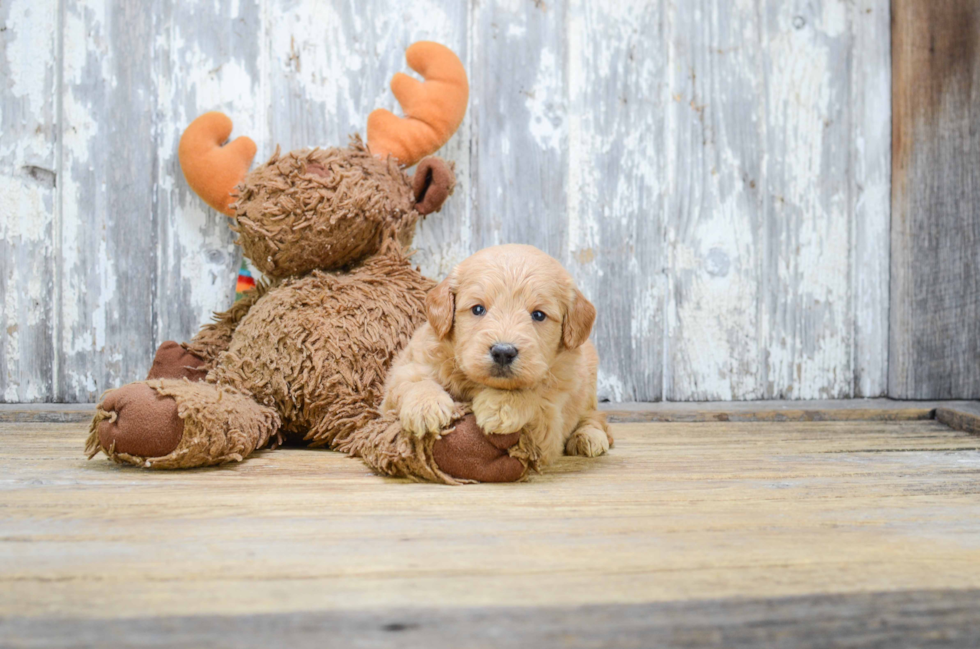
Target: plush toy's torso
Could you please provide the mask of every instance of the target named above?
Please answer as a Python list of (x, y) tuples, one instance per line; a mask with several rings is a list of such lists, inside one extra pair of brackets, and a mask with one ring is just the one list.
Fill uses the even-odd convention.
[(424, 299), (433, 282), (422, 276), (399, 251), (393, 249), (374, 256), (347, 272), (314, 271), (301, 277), (287, 279), (262, 294), (239, 322), (227, 351), (219, 355), (207, 381), (231, 386), (252, 394), (259, 403), (275, 408), (282, 420), (282, 431), (288, 435), (300, 436), (317, 446), (338, 444), (360, 426), (377, 416), (376, 408), (380, 404), (385, 376), (394, 357), (407, 343), (415, 329), (424, 321)]

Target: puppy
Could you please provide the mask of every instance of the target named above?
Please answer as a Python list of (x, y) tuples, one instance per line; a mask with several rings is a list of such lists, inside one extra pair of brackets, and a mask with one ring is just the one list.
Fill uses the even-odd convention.
[(389, 372), (381, 410), (397, 413), (403, 428), (419, 436), (438, 432), (451, 423), (454, 401), (471, 402), (476, 421), (486, 434), (507, 434), (525, 430), (546, 464), (564, 453), (593, 457), (607, 452), (611, 442), (604, 416), (597, 411), (596, 383), (598, 355), (589, 337), (597, 310), (577, 288), (569, 274), (556, 260), (530, 245), (502, 245), (482, 250), (459, 264), (448, 278), (431, 290), (426, 299), (427, 323), (418, 329)]

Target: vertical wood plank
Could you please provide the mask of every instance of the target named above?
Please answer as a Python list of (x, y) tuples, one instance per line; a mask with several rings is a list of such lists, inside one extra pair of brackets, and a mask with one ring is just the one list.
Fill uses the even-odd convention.
[(667, 170), (668, 195), (667, 226), (670, 292), (667, 307), (666, 398), (670, 400), (716, 400), (761, 398), (767, 394), (762, 302), (765, 235), (765, 170), (766, 136), (764, 31), (755, 3), (700, 0), (671, 5)]
[(892, 6), (893, 139), (891, 255), (891, 304), (889, 358), (889, 396), (900, 398), (980, 398), (980, 175), (980, 128), (980, 5), (974, 2), (894, 0)]
[[(443, 279), (459, 263), (476, 250), (473, 244), (472, 207), (474, 199), (475, 183), (471, 168), (475, 94), (472, 85), (467, 113), (457, 133), (437, 154), (454, 165), (457, 184), (453, 195), (439, 213), (425, 217), (418, 225), (413, 243), (416, 252), (413, 260), (418, 263), (422, 274), (435, 279)], [(424, 34), (426, 38), (444, 43), (455, 51), (463, 63), (472, 84), (474, 53), (470, 39), (473, 17), (469, 2), (440, 2), (435, 8), (422, 4), (422, 11), (431, 13), (435, 20), (420, 20), (425, 13), (412, 12), (409, 40), (418, 40), (414, 34)], [(384, 106), (394, 111), (398, 108), (393, 101), (386, 82), (384, 87), (387, 91)], [(397, 70), (404, 70), (404, 56), (398, 53), (392, 73)]]
[(565, 30), (567, 9), (564, 3), (512, 1), (474, 4), (471, 43), (473, 58), (471, 69), (472, 117), (474, 121), (472, 150), (474, 250), (502, 243), (523, 243), (533, 245), (566, 262), (568, 248), (566, 176), (568, 155), (567, 136), (567, 83)]
[(762, 20), (765, 46), (766, 158), (762, 187), (765, 206), (766, 243), (762, 253), (762, 326), (766, 356), (766, 398), (839, 398), (851, 395), (853, 379), (850, 274), (851, 217), (849, 163), (850, 140), (848, 11), (846, 3), (836, 0), (798, 1), (767, 4)]
[[(405, 49), (417, 40), (436, 40), (457, 52), (470, 74), (468, 38), (469, 12), (467, 4), (451, 0), (422, 0), (394, 5), (380, 1), (334, 4), (313, 1), (283, 2), (273, 0), (268, 11), (268, 54), (271, 64), (268, 72), (269, 150), (280, 144), (285, 152), (294, 148), (345, 146), (352, 134), (364, 136), (367, 116), (374, 108), (383, 107), (401, 114), (388, 85), (396, 71), (414, 75), (405, 63)], [(469, 127), (476, 92), (471, 92), (471, 107), (459, 131), (437, 154), (456, 165), (457, 191), (440, 213), (428, 217), (420, 226), (416, 237), (417, 261), (431, 276), (442, 276), (469, 254)]]
[(58, 401), (94, 401), (104, 389), (141, 377), (154, 348), (154, 299), (159, 251), (154, 193), (157, 172), (154, 151), (154, 109), (153, 59), (156, 13), (134, 3), (111, 3), (100, 0), (71, 0), (66, 3), (64, 23), (63, 154), (61, 258), (61, 357), (64, 368), (57, 394)]
[(52, 0), (45, 2), (15, 0), (0, 4), (0, 176), (0, 356), (0, 400), (7, 402), (50, 401), (54, 394), (54, 331), (56, 314), (54, 306), (57, 202), (57, 60), (58, 2)]
[(848, 4), (850, 27), (850, 123), (851, 186), (849, 203), (852, 207), (851, 286), (853, 313), (853, 397), (882, 397), (887, 393), (889, 295), (891, 136), (890, 9), (888, 0), (858, 0)]
[(884, 2), (845, 3), (831, 1), (752, 4), (699, 2), (677, 5), (673, 15), (671, 132), (675, 143), (667, 177), (675, 179), (668, 219), (671, 289), (668, 316), (667, 396), (671, 399), (833, 398), (880, 393), (885, 365), (881, 321), (887, 309), (885, 267), (888, 252), (879, 237), (888, 212), (880, 191), (888, 179), (882, 168), (888, 149), (882, 134), (888, 115), (867, 93), (881, 92), (888, 80), (868, 67), (881, 62), (887, 43), (853, 37), (877, 34), (888, 14)]
[[(156, 174), (155, 197), (158, 211), (159, 253), (156, 298), (155, 345), (167, 339), (188, 340), (216, 312), (232, 305), (241, 255), (227, 217), (207, 207), (188, 187), (177, 160), (177, 145), (184, 128), (197, 116), (212, 109), (224, 112), (234, 121), (233, 138), (245, 134), (255, 140), (260, 147), (253, 165), (261, 163), (269, 153), (267, 110), (263, 92), (267, 56), (262, 6), (259, 0), (225, 0), (207, 4), (170, 1), (160, 4), (155, 36), (154, 78), (157, 84), (155, 144)], [(152, 355), (141, 360), (149, 364)]]
[(666, 30), (663, 3), (635, 2), (609, 3), (598, 0), (578, 0), (570, 4), (567, 29), (568, 85), (567, 267), (599, 311), (593, 336), (601, 357), (599, 397), (615, 401), (653, 401), (662, 398), (662, 386), (665, 280), (664, 225), (665, 199), (665, 77), (667, 65)]

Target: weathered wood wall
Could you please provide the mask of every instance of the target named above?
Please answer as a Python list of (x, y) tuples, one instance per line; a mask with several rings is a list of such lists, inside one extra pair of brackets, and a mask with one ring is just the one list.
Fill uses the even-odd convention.
[(823, 398), (884, 395), (888, 373), (890, 101), (888, 0), (499, 1), (417, 0), (396, 3), (257, 0), (118, 2), (95, 0), (4, 0), (0, 5), (0, 284), (0, 394), (5, 401), (93, 401), (103, 389), (143, 376), (158, 342), (189, 337), (210, 312), (230, 304), (239, 256), (225, 221), (189, 192), (176, 163), (176, 144), (183, 126), (204, 110), (223, 109), (258, 143), (260, 160), (276, 148), (343, 144), (376, 106), (395, 107), (386, 81), (404, 66), (403, 49), (416, 39), (438, 40), (459, 52), (471, 76), (472, 98), (466, 121), (442, 154), (456, 163), (461, 186), (446, 210), (426, 221), (416, 239), (423, 270), (439, 277), (475, 249), (501, 242), (531, 242), (563, 260), (600, 309), (595, 337), (603, 357), (600, 392), (611, 400)]
[(893, 30), (894, 120), (891, 316), (889, 393), (900, 398), (980, 398), (980, 3), (976, 0), (894, 0), (895, 25)]

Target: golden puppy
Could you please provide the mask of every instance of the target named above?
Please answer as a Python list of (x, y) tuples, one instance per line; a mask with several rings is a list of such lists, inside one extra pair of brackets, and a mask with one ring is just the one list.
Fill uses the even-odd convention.
[(447, 279), (431, 290), (426, 299), (427, 320), (394, 362), (386, 383), (382, 411), (396, 411), (404, 428), (420, 436), (438, 432), (451, 423), (454, 400), (471, 402), (476, 421), (486, 434), (509, 434), (525, 429), (546, 463), (565, 453), (593, 457), (607, 452), (611, 442), (604, 416), (597, 411), (596, 383), (598, 355), (589, 337), (597, 311), (575, 285), (571, 277), (556, 260), (530, 245), (502, 245), (482, 250), (459, 264)]

